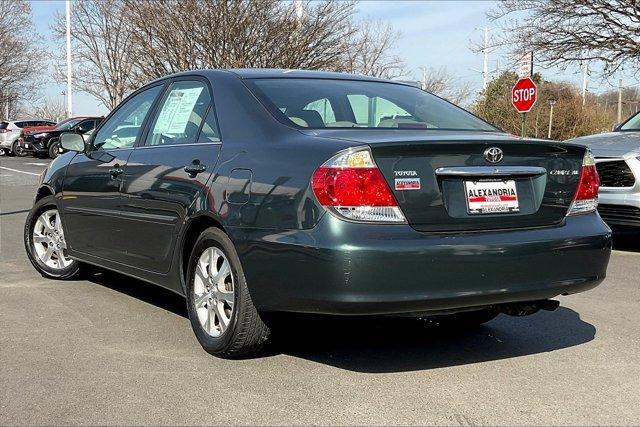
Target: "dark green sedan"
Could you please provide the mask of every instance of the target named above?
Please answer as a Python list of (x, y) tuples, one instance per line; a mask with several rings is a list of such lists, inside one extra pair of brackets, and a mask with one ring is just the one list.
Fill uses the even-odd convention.
[(553, 297), (585, 291), (598, 285), (605, 277), (611, 246), (611, 232), (596, 212), (599, 182), (592, 156), (584, 146), (516, 138), (436, 96), (402, 83), (346, 74), (287, 70), (204, 70), (171, 75), (148, 84), (122, 101), (87, 139), (78, 134), (65, 134), (60, 141), (67, 152), (54, 160), (42, 177), (35, 202), (25, 226), (25, 244), (31, 262), (45, 277), (63, 279), (78, 275), (86, 265), (100, 266), (162, 286), (186, 297), (189, 315), (196, 336), (206, 351), (224, 358), (256, 354), (270, 337), (272, 312), (288, 312), (351, 315), (445, 316), (467, 324), (487, 322), (500, 313), (524, 315), (557, 307)]

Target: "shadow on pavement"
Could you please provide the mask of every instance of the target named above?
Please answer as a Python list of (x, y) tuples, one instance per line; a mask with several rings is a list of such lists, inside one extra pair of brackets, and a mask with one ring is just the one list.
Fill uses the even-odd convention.
[[(371, 373), (403, 372), (438, 368), (511, 358), (557, 350), (579, 345), (593, 340), (596, 330), (594, 326), (580, 319), (579, 314), (569, 308), (561, 307), (553, 312), (540, 312), (531, 316), (517, 318), (501, 315), (484, 326), (462, 329), (447, 327), (420, 319), (389, 317), (360, 317), (289, 315), (278, 316), (273, 343), (264, 356), (285, 354), (351, 371)], [(184, 298), (165, 289), (114, 273), (97, 269), (89, 274), (88, 280), (187, 318), (187, 313)]]
[(188, 315), (185, 300), (184, 298), (166, 289), (127, 276), (93, 267), (89, 267), (86, 279), (91, 282), (95, 283), (140, 300), (186, 318)]
[(502, 315), (485, 325), (464, 330), (429, 324), (417, 319), (385, 318), (369, 319), (341, 318), (318, 319), (296, 322), (296, 326), (281, 331), (277, 341), (277, 351), (321, 363), (352, 371), (371, 373), (403, 372), (455, 366), (516, 357), (552, 351), (575, 346), (591, 341), (595, 337), (596, 327), (583, 321), (575, 311), (562, 307), (553, 312), (540, 312), (535, 315), (519, 318)]

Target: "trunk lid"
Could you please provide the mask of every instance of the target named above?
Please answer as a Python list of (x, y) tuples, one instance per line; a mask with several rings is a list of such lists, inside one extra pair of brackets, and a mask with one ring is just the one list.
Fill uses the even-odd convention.
[[(375, 160), (393, 192), (409, 224), (417, 230), (427, 232), (461, 231), (476, 231), (548, 226), (563, 222), (578, 186), (579, 176), (586, 148), (578, 145), (537, 140), (523, 140), (506, 134), (479, 132), (449, 132), (357, 131), (328, 132), (323, 136), (344, 139), (369, 145)], [(501, 187), (517, 192), (517, 209), (502, 213), (474, 213), (474, 192), (493, 186)], [(489, 148), (501, 149), (504, 157), (497, 163), (488, 162), (484, 153)]]

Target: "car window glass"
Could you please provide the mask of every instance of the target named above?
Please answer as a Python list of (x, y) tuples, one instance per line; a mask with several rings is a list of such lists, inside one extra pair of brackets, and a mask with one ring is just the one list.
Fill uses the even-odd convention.
[(93, 128), (95, 122), (92, 120), (87, 120), (78, 124), (76, 128), (79, 132), (86, 132)]
[(168, 145), (198, 142), (198, 133), (211, 100), (207, 86), (203, 82), (193, 81), (179, 81), (172, 84), (161, 103), (146, 140), (146, 146)]
[[(305, 106), (303, 110), (304, 112), (312, 110), (318, 112), (324, 124), (336, 122), (335, 114), (332, 107), (331, 102), (326, 98), (324, 98), (311, 102)], [(304, 113), (307, 115), (309, 113)]]
[(122, 148), (129, 148), (133, 146), (142, 129), (142, 125), (154, 101), (162, 89), (162, 84), (146, 90), (138, 94), (121, 105), (100, 129), (93, 139), (93, 146), (99, 149), (106, 150)]
[(8, 122), (1, 122), (0, 125), (0, 129), (7, 129), (7, 128), (9, 124)]
[(21, 128), (25, 127), (25, 123), (27, 122), (15, 122), (15, 126), (19, 128)]
[(640, 114), (637, 114), (629, 120), (621, 127), (621, 130), (640, 130)]
[[(277, 118), (297, 126), (313, 128), (328, 127), (361, 129), (366, 128), (467, 130), (498, 131), (495, 127), (464, 110), (446, 101), (418, 88), (407, 85), (385, 82), (350, 80), (300, 78), (300, 79), (269, 78), (248, 80), (249, 87)], [(328, 99), (335, 122), (323, 121), (324, 105), (316, 101)]]
[(212, 105), (207, 114), (205, 122), (203, 126), (199, 137), (198, 142), (218, 142), (222, 139), (220, 139), (216, 115)]

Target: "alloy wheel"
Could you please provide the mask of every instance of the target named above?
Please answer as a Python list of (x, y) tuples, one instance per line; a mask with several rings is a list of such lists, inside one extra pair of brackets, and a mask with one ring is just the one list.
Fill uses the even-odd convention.
[(199, 258), (196, 266), (193, 289), (193, 299), (199, 323), (207, 334), (213, 337), (219, 337), (224, 333), (231, 321), (235, 303), (235, 282), (229, 261), (223, 252), (218, 247), (210, 247), (205, 249)]
[(45, 211), (39, 216), (34, 225), (32, 235), (34, 250), (40, 261), (50, 268), (57, 270), (62, 270), (76, 262), (66, 256), (66, 242), (64, 238), (64, 234), (58, 211), (55, 209), (50, 209)]

